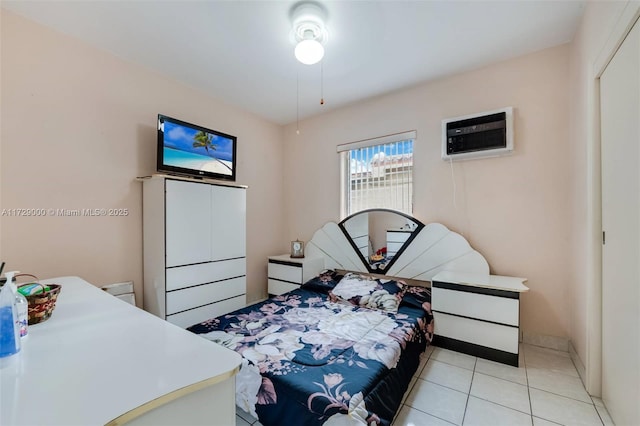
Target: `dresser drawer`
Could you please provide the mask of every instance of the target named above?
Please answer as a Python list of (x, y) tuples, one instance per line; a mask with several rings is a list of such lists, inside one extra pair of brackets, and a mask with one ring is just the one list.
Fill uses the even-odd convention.
[(396, 243), (400, 243), (401, 246), (410, 237), (412, 233), (411, 232), (397, 231), (387, 231), (386, 235), (387, 239), (387, 244), (394, 242)]
[(246, 258), (238, 258), (222, 261), (210, 262), (199, 264), (170, 268), (166, 270), (166, 290), (170, 291), (201, 284), (203, 284), (246, 275)]
[(394, 254), (397, 253), (404, 244), (405, 243), (392, 242), (388, 242), (387, 245), (387, 254), (394, 253)]
[(244, 294), (236, 297), (207, 305), (185, 311), (172, 315), (167, 315), (166, 320), (181, 327), (185, 328), (228, 313), (242, 308), (246, 306), (246, 298)]
[(514, 354), (518, 354), (518, 328), (510, 326), (495, 324), (446, 314), (439, 312), (434, 312), (434, 322), (436, 335), (450, 338), (489, 348), (500, 350)]
[(166, 313), (169, 315), (196, 307), (241, 295), (246, 292), (246, 276), (236, 278), (172, 291), (166, 294)]
[(519, 326), (519, 300), (511, 298), (487, 295), (470, 292), (446, 289), (432, 286), (432, 310), (440, 312), (453, 314), (503, 324), (515, 326)]
[(301, 284), (302, 280), (303, 269), (301, 264), (297, 265), (287, 265), (279, 263), (269, 262), (268, 265), (268, 278), (275, 279), (292, 283)]

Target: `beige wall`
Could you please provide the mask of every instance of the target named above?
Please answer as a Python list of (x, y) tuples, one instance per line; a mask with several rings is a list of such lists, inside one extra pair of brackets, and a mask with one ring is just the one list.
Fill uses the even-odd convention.
[(600, 395), (601, 333), (601, 230), (599, 111), (599, 95), (598, 74), (606, 62), (606, 58), (611, 56), (620, 37), (620, 24), (623, 28), (629, 25), (629, 18), (623, 14), (639, 7), (639, 1), (612, 1), (608, 2), (588, 2), (582, 20), (570, 48), (571, 98), (570, 118), (571, 128), (569, 143), (574, 154), (571, 173), (572, 215), (571, 242), (575, 255), (571, 276), (569, 292), (571, 323), (570, 338), (577, 355), (586, 368), (585, 386), (592, 395)]
[[(327, 221), (339, 219), (339, 163), (335, 145), (415, 129), (418, 136), (414, 149), (414, 215), (423, 222), (440, 222), (465, 236), (488, 260), (493, 274), (528, 277), (531, 291), (522, 297), (522, 325), (526, 332), (568, 337), (570, 325), (568, 309), (569, 267), (574, 261), (569, 241), (571, 226), (571, 189), (569, 172), (573, 157), (568, 145), (568, 46), (564, 45), (470, 72), (417, 86), (411, 89), (338, 110), (300, 123), (300, 135), (296, 135), (294, 124), (285, 129), (286, 156), (285, 187), (288, 237), (309, 239), (317, 228)], [(441, 119), (505, 107), (515, 107), (515, 153), (509, 157), (475, 160), (453, 163), (457, 190), (455, 207), (450, 165), (440, 159)]]
[(10, 269), (17, 269), (44, 277), (78, 275), (97, 285), (126, 280), (134, 280), (138, 301), (142, 301), (142, 247), (141, 184), (133, 179), (155, 172), (156, 143), (155, 116), (162, 113), (238, 136), (238, 158), (237, 183), (248, 185), (247, 212), (247, 253), (248, 299), (253, 300), (266, 296), (266, 256), (280, 252), (283, 246), (282, 128), (203, 94), (170, 79), (10, 13), (2, 11), (1, 148), (1, 209), (22, 208), (126, 208), (130, 213), (125, 217), (1, 217), (1, 257)]

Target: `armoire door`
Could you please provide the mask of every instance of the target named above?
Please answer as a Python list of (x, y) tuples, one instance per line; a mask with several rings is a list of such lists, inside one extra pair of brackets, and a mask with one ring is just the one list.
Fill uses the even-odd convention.
[(637, 22), (603, 73), (600, 80), (601, 123), (602, 207), (603, 237), (602, 268), (602, 397), (615, 424), (626, 425), (640, 425), (640, 90), (640, 24)]
[(166, 221), (165, 225), (166, 233), (166, 266), (170, 267), (212, 261), (212, 243), (211, 239), (212, 225), (211, 200), (211, 185), (198, 183), (173, 180), (166, 180)]
[(246, 190), (244, 189), (220, 186), (212, 186), (212, 205), (211, 209), (212, 213), (212, 226), (211, 230), (212, 234), (212, 260), (220, 260), (243, 257), (246, 257)]

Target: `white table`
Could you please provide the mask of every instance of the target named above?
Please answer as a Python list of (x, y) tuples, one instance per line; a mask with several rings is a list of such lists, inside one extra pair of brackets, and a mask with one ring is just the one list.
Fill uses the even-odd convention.
[(52, 318), (29, 327), (29, 336), (24, 340), (22, 349), (12, 362), (0, 369), (0, 425), (95, 425), (131, 423), (136, 424), (235, 424), (235, 376), (241, 362), (240, 355), (171, 324), (108, 294), (78, 277), (64, 277), (42, 281), (63, 284)]

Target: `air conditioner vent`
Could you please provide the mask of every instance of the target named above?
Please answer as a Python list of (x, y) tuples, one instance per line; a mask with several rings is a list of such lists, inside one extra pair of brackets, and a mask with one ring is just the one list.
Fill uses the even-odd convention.
[(503, 109), (443, 120), (442, 125), (443, 138), (442, 143), (442, 160), (457, 160), (498, 156), (510, 154), (513, 150), (513, 107), (508, 107)]

